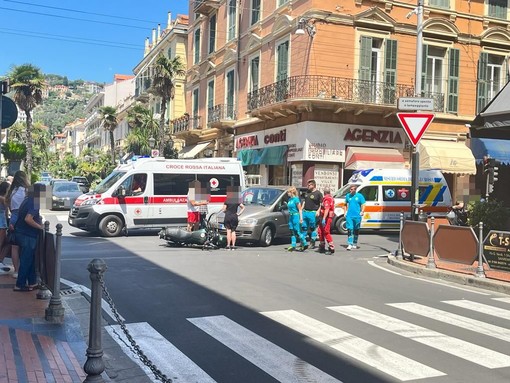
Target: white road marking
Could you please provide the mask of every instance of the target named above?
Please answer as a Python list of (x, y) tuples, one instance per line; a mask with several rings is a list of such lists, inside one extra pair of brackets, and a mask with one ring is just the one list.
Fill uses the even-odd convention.
[(68, 220), (68, 215), (57, 215), (56, 217), (59, 222), (67, 222)]
[(510, 304), (510, 298), (506, 297), (502, 297), (500, 298), (493, 298), (491, 299), (499, 301), (501, 302), (508, 303)]
[(481, 295), (487, 296), (492, 294), (488, 293), (487, 293), (475, 290), (474, 288), (465, 288), (453, 285), (445, 282), (441, 282), (425, 279), (412, 276), (405, 276), (405, 277), (417, 280), (428, 283), (435, 284), (450, 288), (468, 292)]
[[(149, 323), (137, 323), (127, 324), (128, 330), (142, 350), (145, 355), (156, 365), (158, 369), (168, 377), (177, 382), (189, 382), (212, 383), (216, 382), (211, 377), (183, 353), (148, 324)], [(131, 350), (127, 345), (129, 344), (122, 331), (119, 325), (105, 327), (108, 332), (117, 342), (128, 356), (141, 367), (154, 382), (160, 382), (155, 379), (150, 371)]]
[(416, 303), (410, 302), (406, 303), (398, 303), (386, 304), (389, 306), (404, 310), (422, 316), (455, 326), (492, 337), (508, 342), (510, 342), (510, 330), (505, 328), (462, 316)]
[(368, 264), (372, 266), (382, 270), (389, 273), (397, 275), (402, 276), (402, 274), (396, 272), (388, 269), (376, 264), (374, 261), (368, 261)]
[(346, 355), (400, 380), (404, 381), (442, 376), (446, 374), (424, 365), (416, 361), (379, 346), (329, 325), (302, 314), (293, 310), (283, 310), (281, 311), (263, 312), (262, 314), (318, 342), (320, 342)]
[(467, 300), (453, 300), (449, 301), (442, 301), (445, 303), (449, 304), (466, 309), (493, 316), (505, 319), (510, 320), (510, 311), (496, 307), (476, 302)]
[(323, 383), (334, 382), (338, 383), (339, 381), (324, 372), (309, 364), (294, 355), (245, 328), (235, 322), (224, 316), (211, 316), (213, 317), (191, 318), (187, 318), (190, 322), (264, 371), (275, 379), (282, 383), (307, 382), (311, 382)]
[(351, 305), (353, 306), (345, 306), (329, 307), (331, 310), (379, 328), (396, 334), (458, 357), (488, 368), (500, 368), (510, 366), (510, 356), (449, 336), (443, 334), (432, 330), (379, 313), (359, 306)]

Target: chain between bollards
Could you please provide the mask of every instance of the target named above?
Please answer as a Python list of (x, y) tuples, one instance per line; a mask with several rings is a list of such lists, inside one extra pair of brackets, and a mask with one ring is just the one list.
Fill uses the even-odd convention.
[(479, 222), (479, 239), (478, 260), (478, 265), (477, 270), (475, 275), (481, 278), (485, 278), (486, 276), (483, 267), (483, 222)]
[(101, 375), (105, 369), (105, 365), (103, 359), (103, 355), (101, 331), (101, 312), (102, 290), (100, 283), (103, 274), (107, 269), (106, 263), (100, 259), (94, 259), (89, 264), (87, 269), (90, 273), (91, 285), (91, 304), (90, 315), (89, 338), (89, 344), (86, 353), (87, 359), (83, 368), (87, 376), (83, 383), (103, 383), (104, 381)]
[(433, 242), (434, 230), (435, 218), (431, 217), (430, 237), (430, 241), (429, 253), (426, 267), (431, 269), (435, 269), (436, 267), (434, 255), (434, 247)]

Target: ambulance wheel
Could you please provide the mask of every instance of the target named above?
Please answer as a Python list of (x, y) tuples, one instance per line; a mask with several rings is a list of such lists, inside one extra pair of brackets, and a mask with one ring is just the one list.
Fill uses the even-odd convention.
[(347, 230), (345, 217), (343, 217), (338, 219), (337, 219), (335, 223), (335, 227), (336, 229), (339, 234), (347, 234)]
[(267, 226), (263, 228), (259, 242), (262, 247), (267, 247), (271, 245), (274, 236), (273, 229), (269, 226)]
[(99, 226), (99, 230), (102, 236), (107, 237), (115, 237), (120, 235), (122, 231), (123, 225), (122, 219), (115, 215), (108, 215), (103, 218), (100, 222)]

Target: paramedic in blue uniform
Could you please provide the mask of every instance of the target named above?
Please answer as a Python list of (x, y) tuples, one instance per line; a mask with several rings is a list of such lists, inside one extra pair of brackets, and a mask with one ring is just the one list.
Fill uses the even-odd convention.
[(302, 204), (298, 196), (298, 193), (296, 187), (292, 186), (287, 191), (288, 198), (287, 205), (289, 213), (289, 228), (291, 232), (291, 246), (286, 250), (291, 251), (296, 250), (297, 242), (297, 238), (301, 239), (300, 240), (301, 246), (301, 250), (306, 250), (308, 247), (305, 234), (301, 231), (301, 226), (303, 222), (303, 211)]
[(320, 213), (320, 210), (323, 197), (322, 193), (316, 189), (316, 182), (313, 178), (307, 181), (307, 191), (304, 195), (303, 216), (303, 230), (306, 236), (307, 232), (310, 236), (311, 248), (315, 248), (315, 242), (318, 236), (317, 233), (317, 220)]
[(348, 243), (347, 250), (358, 249), (358, 239), (360, 226), (362, 218), (364, 214), (364, 210), (366, 201), (363, 195), (357, 192), (356, 193), (357, 186), (354, 185), (350, 187), (350, 193), (347, 194), (345, 199), (347, 212), (346, 215), (346, 226), (348, 234)]

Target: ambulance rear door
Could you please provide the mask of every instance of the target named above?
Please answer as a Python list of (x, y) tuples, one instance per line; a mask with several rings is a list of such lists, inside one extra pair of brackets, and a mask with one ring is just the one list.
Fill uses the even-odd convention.
[(366, 202), (365, 205), (365, 213), (362, 219), (361, 228), (369, 228), (371, 229), (380, 227), (380, 223), (382, 219), (382, 215), (381, 204), (379, 200), (380, 192), (380, 185), (361, 185), (356, 191), (364, 196)]

